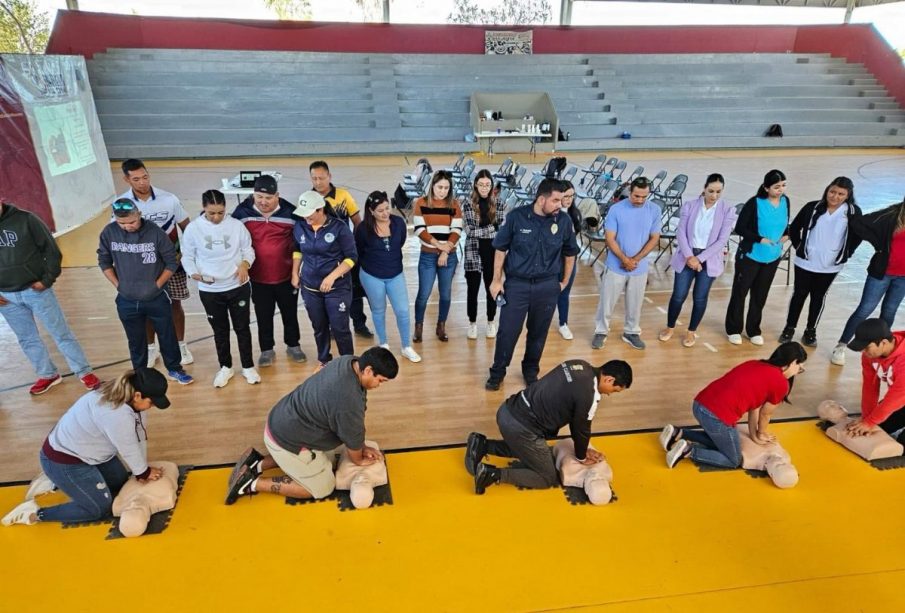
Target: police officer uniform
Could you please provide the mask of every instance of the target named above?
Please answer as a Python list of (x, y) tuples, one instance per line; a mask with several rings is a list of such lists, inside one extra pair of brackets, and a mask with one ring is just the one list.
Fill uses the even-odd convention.
[(505, 278), (499, 328), (496, 342), (494, 360), (486, 386), (489, 389), (498, 389), (512, 358), (515, 347), (527, 316), (527, 338), (522, 370), (526, 383), (530, 384), (537, 380), (539, 365), (549, 328), (560, 292), (560, 284), (563, 268), (563, 257), (575, 257), (579, 252), (573, 225), (567, 213), (560, 211), (554, 215), (544, 216), (535, 213), (532, 206), (522, 206), (514, 209), (508, 213), (493, 242), (494, 249), (507, 253), (504, 265)]

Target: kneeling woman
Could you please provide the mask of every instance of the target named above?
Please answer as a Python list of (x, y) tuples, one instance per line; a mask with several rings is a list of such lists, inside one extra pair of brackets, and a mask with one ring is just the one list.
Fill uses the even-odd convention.
[(666, 452), (667, 465), (671, 468), (687, 456), (700, 463), (725, 468), (739, 468), (743, 462), (740, 439), (735, 424), (747, 413), (749, 434), (754, 442), (763, 445), (774, 441), (775, 437), (767, 431), (771, 416), (779, 404), (787, 399), (796, 375), (804, 371), (802, 365), (808, 357), (804, 349), (798, 342), (788, 342), (779, 346), (767, 360), (753, 360), (744, 362), (710, 384), (695, 397), (692, 407), (693, 414), (704, 430), (680, 429), (668, 424), (660, 434), (660, 442)]
[(298, 249), (293, 255), (292, 285), (299, 289), (314, 331), (319, 363), (323, 366), (332, 360), (331, 339), (335, 339), (339, 355), (351, 355), (354, 351), (352, 336), (349, 325), (349, 310), (352, 299), (352, 287), (349, 272), (356, 263), (358, 258), (353, 236), (347, 224), (336, 217), (321, 195), (314, 191), (307, 191), (300, 196), (298, 206), (293, 214), (303, 219), (296, 222), (293, 233)]
[(71, 498), (68, 503), (42, 508), (32, 499), (22, 503), (2, 519), (3, 525), (20, 524), (33, 524), (39, 521), (66, 522), (90, 522), (110, 517), (114, 498), (129, 478), (129, 470), (140, 481), (154, 481), (160, 478), (162, 470), (148, 466), (146, 455), (147, 433), (144, 412), (153, 407), (165, 409), (171, 405), (166, 395), (168, 385), (165, 377), (157, 370), (145, 368), (127, 371), (114, 380), (104, 383), (100, 389), (83, 395), (60, 419), (44, 441), (39, 457), (43, 472), (53, 484)]

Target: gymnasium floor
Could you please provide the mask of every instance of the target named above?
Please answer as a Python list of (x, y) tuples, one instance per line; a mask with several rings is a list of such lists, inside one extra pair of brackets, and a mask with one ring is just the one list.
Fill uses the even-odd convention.
[[(493, 486), (484, 497), (473, 496), (459, 446), (471, 429), (496, 434), (494, 413), (501, 400), (522, 387), (516, 360), (502, 392), (486, 393), (482, 386), (493, 353), (492, 340), (465, 340), (465, 285), (460, 266), (454, 285), (449, 344), (425, 334), (422, 364), (401, 363), (401, 377), (369, 395), (368, 433), (386, 449), (427, 448), (388, 455), (393, 506), (341, 513), (332, 502), (293, 506), (259, 496), (228, 508), (222, 505), (227, 468), (197, 469), (191, 472), (166, 532), (134, 540), (105, 541), (106, 526), (63, 529), (53, 525), (0, 529), (0, 545), (10, 562), (0, 592), (0, 611), (37, 610), (53, 606), (76, 610), (198, 610), (235, 610), (255, 605), (316, 611), (357, 606), (375, 610), (534, 611), (550, 610), (683, 611), (709, 606), (736, 611), (891, 611), (903, 606), (905, 532), (897, 518), (905, 497), (905, 470), (878, 471), (826, 439), (811, 421), (775, 425), (775, 430), (803, 476), (797, 489), (783, 491), (741, 472), (701, 473), (688, 462), (669, 472), (652, 431), (667, 422), (690, 423), (690, 399), (703, 385), (740, 361), (768, 356), (771, 347), (729, 346), (721, 332), (731, 275), (716, 281), (697, 347), (656, 342), (673, 280), (664, 258), (652, 270), (642, 322), (648, 350), (640, 353), (614, 341), (597, 353), (589, 349), (600, 267), (583, 260), (572, 296), (572, 343), (551, 330), (541, 368), (547, 370), (563, 359), (628, 359), (635, 367), (635, 384), (630, 391), (604, 400), (594, 430), (610, 434), (596, 441), (614, 467), (618, 500), (609, 507), (571, 506), (559, 490), (533, 492)], [(288, 365), (282, 357), (254, 388), (236, 379), (222, 391), (209, 386), (216, 368), (213, 344), (193, 287), (186, 334), (197, 362), (188, 368), (198, 381), (190, 387), (170, 390), (174, 409), (151, 416), (149, 457), (202, 467), (231, 462), (247, 444), (260, 445), (261, 422), (274, 402), (313, 372), (313, 364)], [(648, 169), (689, 174), (689, 196), (711, 171), (727, 176), (727, 201), (746, 200), (767, 170), (780, 167), (789, 177), (793, 209), (818, 196), (833, 177), (844, 174), (854, 179), (859, 203), (868, 210), (900, 200), (905, 189), (905, 154), (901, 150), (632, 152), (623, 157)], [(0, 323), (0, 484), (0, 508), (4, 512), (22, 499), (22, 484), (37, 472), (37, 448), (56, 420), (83, 391), (71, 378), (48, 394), (32, 398), (26, 393), (33, 375), (6, 323)], [(56, 290), (72, 327), (103, 379), (126, 367), (128, 354), (113, 306), (113, 292), (93, 263), (97, 237), (106, 215), (60, 238), (67, 266)], [(853, 353), (843, 369), (828, 364), (834, 341), (859, 297), (870, 249), (862, 248), (833, 285), (820, 326), (819, 343), (780, 418), (812, 418), (819, 400), (832, 396), (857, 412), (861, 371)], [(243, 168), (282, 170), (281, 191), (293, 201), (307, 185), (307, 159), (148, 162), (154, 184), (180, 195), (192, 215), (201, 210), (197, 195)], [(330, 159), (335, 184), (349, 186), (360, 203), (371, 189), (391, 190), (415, 160), (387, 157)], [(768, 341), (780, 332), (791, 290), (778, 272), (765, 313), (764, 330)], [(417, 285), (417, 249), (410, 240), (405, 262), (411, 302)], [(311, 356), (315, 350), (303, 308), (299, 311), (303, 349)], [(496, 168), (504, 157), (477, 159), (479, 167)], [(387, 316), (391, 346), (399, 344), (393, 317)], [(427, 308), (426, 333), (435, 317), (436, 297)], [(594, 156), (569, 155), (569, 162), (586, 166)], [(518, 160), (538, 169), (546, 159), (522, 157)], [(430, 156), (436, 167), (451, 164), (452, 158)]]
[[(491, 486), (483, 497), (473, 495), (460, 448), (387, 455), (393, 505), (341, 512), (333, 500), (290, 507), (275, 497), (242, 498), (231, 508), (221, 504), (229, 469), (191, 471), (167, 530), (132, 540), (105, 540), (107, 526), (69, 528), (48, 524), (0, 529), (0, 542), (8, 562), (1, 611), (28, 611), (62, 607), (72, 611), (230, 611), (267, 609), (313, 611), (530, 611), (585, 610), (646, 612), (692, 610), (830, 612), (902, 610), (905, 536), (900, 518), (905, 499), (905, 469), (879, 471), (826, 438), (812, 421), (778, 425), (774, 428), (802, 475), (797, 488), (780, 491), (768, 480), (737, 471), (703, 473), (687, 461), (667, 470), (655, 433), (608, 436), (594, 439), (614, 467), (616, 500), (607, 506), (571, 506), (562, 490), (520, 491), (510, 486)], [(0, 488), (0, 507), (9, 508), (23, 496), (24, 486)]]

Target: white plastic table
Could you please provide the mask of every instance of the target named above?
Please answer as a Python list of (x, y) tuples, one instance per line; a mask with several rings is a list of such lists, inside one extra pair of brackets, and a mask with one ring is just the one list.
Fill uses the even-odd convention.
[(493, 147), (496, 140), (502, 138), (525, 138), (529, 139), (530, 145), (530, 155), (536, 155), (536, 144), (544, 140), (552, 139), (552, 135), (548, 133), (510, 132), (483, 131), (473, 134), (480, 141), (482, 139), (487, 140), (488, 144), (487, 154), (491, 157), (494, 155)]

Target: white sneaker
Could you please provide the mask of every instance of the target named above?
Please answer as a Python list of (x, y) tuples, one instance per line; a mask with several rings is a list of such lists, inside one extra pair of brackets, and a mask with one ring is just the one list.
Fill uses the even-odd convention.
[(234, 375), (234, 370), (229, 367), (223, 366), (218, 372), (215, 377), (212, 385), (216, 388), (221, 388), (226, 386), (229, 381)]
[(38, 496), (54, 491), (57, 488), (45, 473), (42, 472), (33, 479), (26, 493), (25, 498), (26, 501), (31, 500)]
[(568, 340), (573, 340), (574, 336), (567, 324), (564, 324), (559, 327), (559, 332), (563, 339)]
[(846, 350), (847, 346), (843, 343), (837, 344), (832, 353), (831, 362), (832, 364), (840, 366), (844, 366), (845, 364)]
[(756, 346), (760, 346), (764, 345), (764, 339), (762, 335), (756, 335), (754, 336), (749, 338), (750, 342), (754, 345)]
[(421, 357), (410, 345), (409, 347), (403, 347), (401, 352), (402, 356), (414, 363), (419, 363), (422, 359)]
[(241, 372), (243, 376), (246, 380), (248, 384), (256, 384), (261, 382), (261, 378), (254, 366), (249, 368), (243, 368)]
[(467, 330), (467, 339), (476, 339), (478, 335), (478, 329), (476, 323), (469, 323)]
[(180, 364), (185, 365), (191, 364), (194, 362), (194, 358), (187, 345), (185, 344), (180, 344), (181, 359)]
[(742, 338), (740, 334), (731, 334), (727, 336), (727, 340), (732, 344), (737, 345), (741, 345), (742, 343)]
[(37, 519), (33, 519), (32, 515), (36, 514), (40, 508), (32, 499), (21, 503), (0, 520), (0, 523), (5, 526), (15, 525), (13, 524), (32, 525), (37, 522)]
[(147, 368), (153, 368), (159, 359), (160, 355), (159, 350), (156, 344), (148, 345), (148, 355)]
[(492, 321), (488, 322), (486, 332), (486, 338), (496, 338), (498, 329), (496, 322)]
[(390, 347), (388, 343), (383, 343), (385, 344), (380, 344), (379, 347), (389, 350), (390, 350)]

